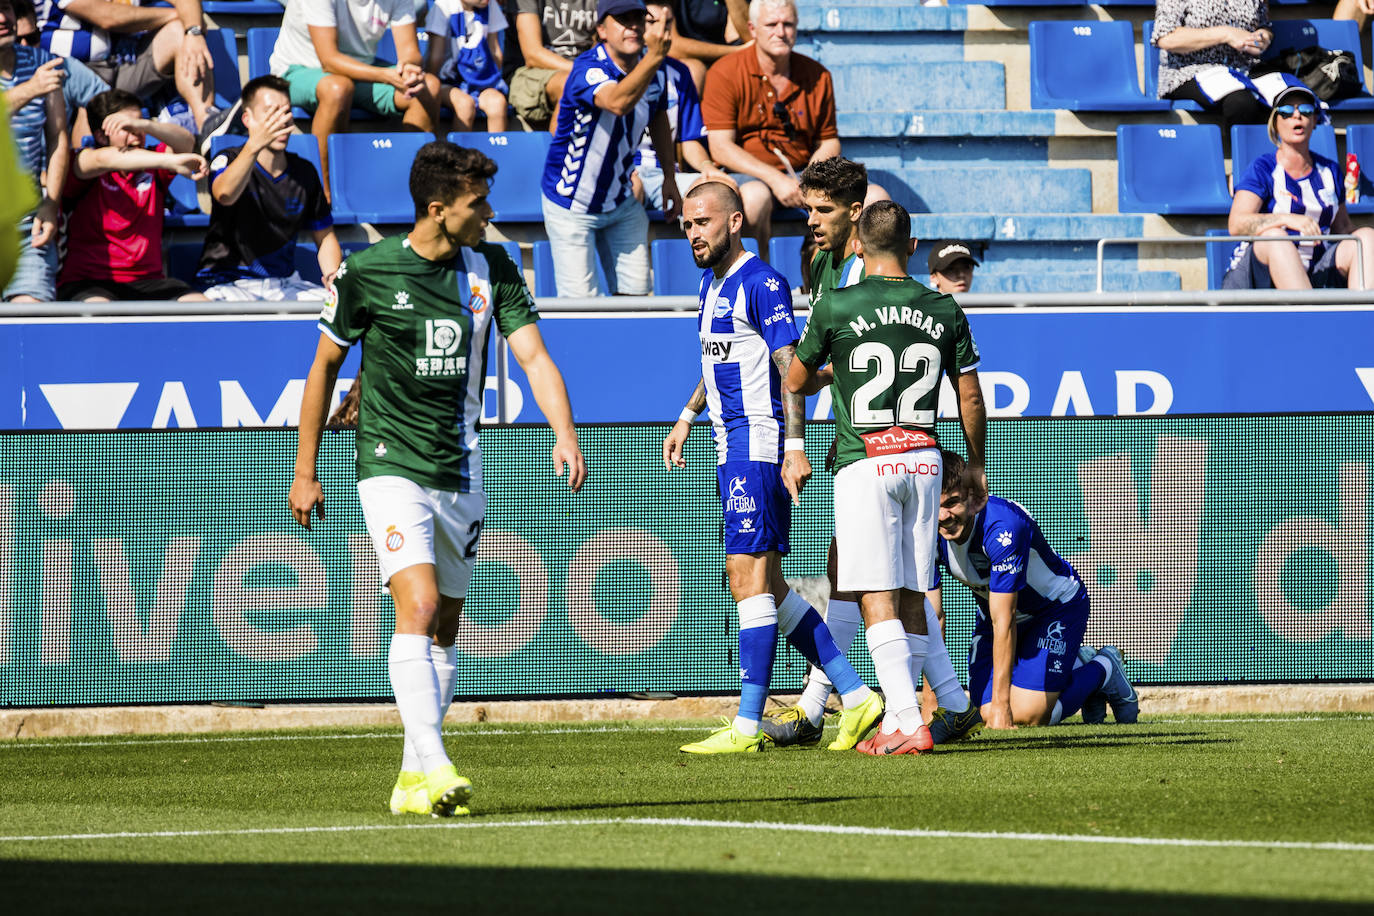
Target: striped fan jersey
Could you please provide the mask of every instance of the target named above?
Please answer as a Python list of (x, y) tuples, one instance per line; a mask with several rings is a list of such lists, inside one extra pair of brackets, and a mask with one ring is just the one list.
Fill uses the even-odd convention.
[(963, 544), (938, 538), (940, 559), (951, 575), (968, 586), (973, 594), (981, 618), (989, 619), (989, 592), (1017, 593), (1016, 620), (1018, 624), (1046, 613), (1058, 613), (1062, 606), (1086, 593), (1075, 569), (1052, 549), (1035, 521), (1023, 507), (1011, 500), (991, 496), (987, 505), (975, 518), (970, 534)]
[(780, 462), (783, 442), (783, 424), (780, 375), (772, 358), (772, 352), (799, 340), (788, 283), (782, 275), (748, 251), (735, 262), (724, 277), (717, 279), (709, 268), (703, 272), (699, 294), (699, 333), (702, 357), (702, 373), (720, 464), (732, 461)]
[[(666, 57), (662, 65), (662, 70), (667, 76), (665, 105), (674, 142), (704, 141), (706, 134), (702, 121), (699, 96), (693, 82), (690, 70), (678, 60)], [(636, 165), (659, 167), (658, 157), (647, 131), (636, 153)]]
[(565, 83), (556, 130), (547, 156), (541, 185), (546, 199), (573, 212), (597, 214), (611, 211), (631, 194), (630, 176), (636, 150), (654, 114), (667, 108), (667, 78), (662, 67), (655, 73), (650, 84), (631, 112), (621, 117), (595, 105), (595, 94), (616, 83), (626, 75), (612, 60), (601, 43), (576, 58)]
[[(138, 36), (112, 35), (106, 30), (97, 28), (82, 18), (63, 12), (72, 0), (35, 0), (38, 27), (41, 33), (41, 46), (57, 56), (76, 58), (84, 62), (101, 61), (111, 56), (112, 46), (124, 39), (136, 39)], [(140, 0), (119, 0), (126, 5), (141, 6)]]
[[(41, 96), (30, 101), (20, 109), (9, 111), (10, 125), (19, 164), (33, 179), (39, 179), (46, 165), (47, 149), (45, 124), (47, 116), (47, 96)], [(53, 55), (42, 50), (15, 43), (13, 47), (16, 60), (11, 78), (0, 77), (0, 89), (9, 90), (30, 80), (41, 65), (52, 59)]]
[[(1343, 170), (1331, 160), (1313, 152), (1313, 167), (1309, 175), (1294, 180), (1276, 161), (1276, 152), (1267, 152), (1258, 157), (1235, 185), (1235, 191), (1248, 190), (1261, 199), (1261, 213), (1293, 213), (1306, 215), (1317, 223), (1323, 234), (1328, 234), (1343, 199)], [(1297, 243), (1305, 268), (1309, 268), (1313, 260), (1321, 257), (1325, 246), (1321, 243)], [(1236, 247), (1231, 266), (1237, 266), (1251, 243), (1243, 242)], [(1298, 233), (1290, 229), (1289, 235)]]

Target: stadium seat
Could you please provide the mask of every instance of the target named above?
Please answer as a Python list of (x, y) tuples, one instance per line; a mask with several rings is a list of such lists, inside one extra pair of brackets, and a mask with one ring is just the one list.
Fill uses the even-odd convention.
[[(657, 239), (651, 243), (651, 255), (653, 266), (653, 295), (681, 295), (696, 296), (699, 292), (702, 269), (697, 267), (693, 258), (689, 241), (685, 238)], [(742, 246), (751, 253), (758, 255), (757, 239), (745, 238)]]
[(775, 236), (770, 239), (769, 252), (769, 263), (787, 278), (790, 288), (795, 289), (800, 288), (802, 284), (801, 251), (805, 236)]
[(231, 107), (240, 97), (240, 85), (238, 59), (239, 55), (237, 39), (232, 29), (208, 29), (205, 33), (205, 38), (211, 53), (215, 80), (215, 105), (223, 110)]
[(1142, 95), (1135, 63), (1132, 27), (1128, 21), (1038, 21), (1029, 23), (1031, 109), (1065, 109), (1077, 111), (1150, 111), (1167, 110), (1171, 103)]
[[(1233, 182), (1244, 174), (1251, 164), (1262, 154), (1274, 151), (1275, 147), (1268, 138), (1267, 125), (1234, 125), (1231, 129), (1231, 157)], [(1310, 145), (1312, 151), (1334, 161), (1338, 158), (1336, 137), (1334, 127), (1330, 122), (1315, 127)]]
[[(393, 33), (388, 29), (383, 35), (376, 48), (374, 61), (379, 65), (394, 66), (397, 60), (397, 55)], [(424, 30), (424, 21), (417, 21), (417, 37), (421, 56), (423, 60), (428, 48), (429, 33)]]
[[(1224, 242), (1212, 243), (1208, 242), (1206, 246), (1207, 269), (1208, 277), (1208, 289), (1216, 290), (1221, 288), (1223, 278), (1229, 266), (1234, 252), (1240, 243), (1235, 241), (1229, 244)], [(1229, 231), (1222, 229), (1209, 229), (1206, 234), (1210, 237), (1222, 237), (1229, 238)]]
[(1348, 213), (1363, 214), (1374, 213), (1374, 174), (1370, 174), (1366, 170), (1374, 170), (1374, 125), (1364, 124), (1357, 125), (1351, 124), (1346, 127), (1346, 152), (1355, 154), (1361, 168), (1360, 189), (1360, 200), (1354, 203), (1347, 203)]
[(1124, 213), (1190, 214), (1218, 214), (1230, 212), (1231, 198), (1224, 168), (1220, 128), (1215, 125), (1142, 125), (1120, 125), (1117, 131), (1118, 186), (1118, 211)]
[[(298, 243), (295, 250), (294, 261), (294, 267), (302, 279), (314, 283), (319, 283), (323, 280), (318, 261), (318, 254), (316, 246), (312, 243)], [(365, 242), (341, 242), (340, 247), (345, 258), (354, 253), (369, 248), (371, 243)]]
[(330, 181), (336, 221), (346, 221), (344, 214), (359, 222), (378, 223), (411, 223), (415, 216), (408, 183), (411, 164), (417, 152), (433, 136), (425, 133), (406, 132), (402, 133), (351, 133), (331, 135), (327, 141), (331, 164)]
[(1274, 58), (1287, 49), (1301, 49), (1315, 44), (1328, 49), (1340, 49), (1352, 51), (1362, 85), (1362, 95), (1328, 103), (1333, 110), (1374, 110), (1374, 97), (1369, 94), (1368, 87), (1364, 85), (1364, 68), (1359, 27), (1353, 20), (1309, 19), (1273, 20), (1274, 39), (1262, 59)]
[(177, 175), (169, 185), (167, 193), (167, 212), (164, 218), (164, 226), (168, 228), (184, 227), (197, 228), (208, 226), (209, 215), (201, 211), (196, 182), (185, 176)]
[(248, 62), (248, 79), (270, 74), (270, 58), (279, 32), (279, 28), (269, 27), (249, 28), (246, 33), (246, 47)]
[(177, 242), (165, 246), (167, 276), (193, 284), (203, 246), (203, 242)]
[[(1158, 74), (1161, 52), (1151, 41), (1155, 20), (1150, 19), (1143, 22), (1141, 29), (1143, 48), (1143, 59), (1144, 95), (1148, 98), (1158, 98)], [(1171, 101), (1171, 107), (1176, 110), (1201, 111), (1201, 106), (1191, 100)]]
[(542, 221), (542, 193), (539, 181), (552, 137), (545, 131), (531, 132), (481, 133), (462, 132), (450, 133), (447, 140), (460, 145), (478, 147), (498, 164), (499, 171), (492, 183), (489, 200), (495, 212), (494, 221)]

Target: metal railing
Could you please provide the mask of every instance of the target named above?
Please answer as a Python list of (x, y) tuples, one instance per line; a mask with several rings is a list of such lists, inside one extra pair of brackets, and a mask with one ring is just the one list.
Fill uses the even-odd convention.
[[(1323, 235), (1291, 235), (1286, 238), (1269, 235), (1215, 235), (1137, 238), (1125, 237), (1105, 238), (1098, 240), (1096, 251), (1096, 293), (1103, 294), (1104, 266), (1104, 249), (1109, 244), (1233, 244), (1237, 242), (1284, 241), (1296, 242), (1303, 241), (1317, 241), (1324, 242), (1352, 240), (1357, 244), (1358, 288), (1351, 291), (1362, 293), (1361, 298), (1350, 301), (1369, 302), (1370, 298), (1366, 286), (1364, 271), (1364, 240), (1352, 234), (1327, 234)], [(1295, 291), (1277, 291), (1290, 297)], [(1176, 291), (1169, 294), (1178, 297), (1181, 293)]]

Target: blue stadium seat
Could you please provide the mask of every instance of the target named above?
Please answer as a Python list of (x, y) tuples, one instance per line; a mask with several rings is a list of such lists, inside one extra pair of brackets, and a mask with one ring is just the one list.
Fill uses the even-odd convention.
[(1274, 57), (1286, 49), (1300, 49), (1313, 45), (1329, 49), (1341, 49), (1353, 52), (1363, 91), (1363, 95), (1328, 103), (1333, 110), (1374, 110), (1374, 97), (1369, 94), (1368, 87), (1364, 85), (1364, 69), (1359, 28), (1354, 20), (1306, 19), (1273, 20), (1274, 40), (1262, 58), (1266, 59)]
[[(1144, 95), (1148, 98), (1158, 98), (1158, 75), (1161, 53), (1159, 49), (1151, 43), (1154, 21), (1150, 19), (1143, 22), (1141, 29), (1144, 55), (1143, 59)], [(1171, 102), (1171, 107), (1176, 110), (1201, 111), (1201, 106), (1191, 101), (1182, 100)]]
[(801, 252), (805, 236), (775, 236), (770, 239), (769, 252), (769, 264), (786, 277), (790, 288), (797, 289), (802, 285)]
[(232, 29), (208, 29), (205, 33), (205, 38), (211, 53), (215, 80), (215, 105), (223, 110), (230, 107), (240, 98), (240, 88), (237, 39)]
[(342, 214), (349, 214), (357, 222), (380, 223), (411, 223), (415, 217), (408, 182), (411, 164), (418, 151), (433, 135), (416, 132), (400, 133), (351, 133), (330, 135), (328, 142), (333, 207), (338, 221), (344, 221)]
[[(1234, 125), (1231, 129), (1231, 157), (1233, 182), (1241, 177), (1258, 156), (1276, 149), (1268, 138), (1267, 125)], [(1329, 121), (1314, 130), (1310, 145), (1311, 151), (1334, 161), (1338, 158), (1335, 129)]]
[(1168, 110), (1170, 102), (1144, 96), (1141, 92), (1135, 61), (1132, 26), (1126, 21), (1038, 21), (1029, 23), (1031, 108), (1036, 109), (1065, 109), (1077, 111), (1147, 111)]
[[(375, 52), (375, 62), (380, 65), (393, 66), (397, 60), (397, 55), (393, 33), (388, 29), (384, 34), (379, 42)], [(424, 28), (423, 20), (417, 20), (417, 36), (422, 62), (427, 52), (429, 34)]]
[[(1223, 278), (1228, 268), (1235, 249), (1239, 246), (1240, 242), (1224, 243), (1226, 242), (1212, 243), (1208, 242), (1206, 254), (1208, 271), (1208, 289), (1216, 290), (1221, 288)], [(1224, 237), (1229, 238), (1229, 231), (1222, 229), (1209, 229), (1205, 235), (1212, 237)]]
[(269, 27), (249, 28), (245, 34), (249, 79), (270, 74), (270, 58), (279, 32), (279, 28)]
[(167, 276), (193, 284), (203, 246), (203, 242), (177, 242), (165, 246)]
[(1355, 203), (1347, 203), (1347, 212), (1357, 214), (1374, 213), (1374, 175), (1367, 170), (1374, 170), (1374, 125), (1364, 124), (1356, 125), (1352, 124), (1346, 127), (1346, 152), (1355, 154), (1361, 167), (1360, 190), (1360, 200)]
[(213, 15), (256, 15), (281, 17), (284, 13), (284, 4), (275, 0), (206, 0), (202, 4), (203, 12)]
[(657, 239), (650, 244), (653, 267), (653, 295), (683, 295), (694, 296), (699, 293), (702, 270), (696, 266), (691, 253), (690, 243), (685, 238)]
[(164, 226), (168, 228), (184, 227), (197, 228), (208, 226), (210, 216), (200, 210), (196, 181), (178, 174), (169, 185), (167, 193), (167, 205), (168, 211), (164, 217)]
[(489, 200), (495, 212), (494, 221), (542, 221), (542, 193), (540, 182), (551, 138), (546, 131), (531, 132), (479, 133), (464, 132), (450, 133), (447, 139), (456, 144), (479, 148), (497, 163), (499, 170), (492, 184)]
[(1230, 212), (1231, 198), (1224, 168), (1220, 128), (1215, 125), (1122, 125), (1117, 130), (1118, 186), (1118, 211), (1123, 213), (1194, 214), (1217, 214)]

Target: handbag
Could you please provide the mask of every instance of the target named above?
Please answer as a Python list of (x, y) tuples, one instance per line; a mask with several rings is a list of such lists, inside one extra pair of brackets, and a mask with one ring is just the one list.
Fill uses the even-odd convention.
[(1285, 48), (1275, 57), (1254, 66), (1249, 71), (1252, 78), (1270, 73), (1281, 72), (1293, 74), (1311, 89), (1317, 98), (1323, 101), (1333, 101), (1363, 94), (1364, 88), (1352, 51), (1333, 50), (1314, 45), (1299, 49)]

